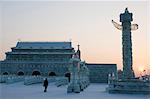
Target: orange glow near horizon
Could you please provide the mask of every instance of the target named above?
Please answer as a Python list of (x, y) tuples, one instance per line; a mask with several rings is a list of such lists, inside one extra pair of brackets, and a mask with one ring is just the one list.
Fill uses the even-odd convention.
[(138, 68), (139, 72), (143, 72), (145, 70), (144, 67), (140, 67)]
[(138, 68), (138, 75), (141, 76), (145, 75), (150, 74), (150, 67), (146, 66), (142, 66)]

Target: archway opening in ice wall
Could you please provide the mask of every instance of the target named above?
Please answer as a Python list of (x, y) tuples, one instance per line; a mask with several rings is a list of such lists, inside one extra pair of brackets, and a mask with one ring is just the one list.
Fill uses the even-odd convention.
[(51, 72), (50, 71), (49, 76), (56, 76), (56, 73), (55, 72)]
[(20, 71), (16, 74), (19, 76), (23, 76), (24, 74), (24, 72)]
[(69, 82), (70, 82), (71, 74), (69, 73), (65, 73), (65, 77), (67, 77)]
[(3, 75), (8, 75), (8, 72), (4, 72)]
[(32, 74), (34, 76), (40, 75), (42, 74), (38, 71), (33, 71)]

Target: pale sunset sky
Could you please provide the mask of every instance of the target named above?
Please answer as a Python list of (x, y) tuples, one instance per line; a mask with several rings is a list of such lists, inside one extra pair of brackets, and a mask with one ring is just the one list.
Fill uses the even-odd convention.
[(122, 69), (122, 32), (116, 29), (111, 22), (112, 19), (120, 24), (119, 19), (119, 15), (124, 12), (125, 8), (128, 7), (129, 12), (133, 13), (133, 23), (137, 23), (139, 25), (139, 29), (135, 31), (132, 31), (132, 36), (133, 68), (136, 74), (140, 74), (140, 70), (146, 69), (146, 72), (150, 74), (150, 1), (146, 0), (108, 0), (104, 1), (100, 0), (41, 0), (1, 0), (0, 3), (0, 60), (5, 59), (5, 52), (11, 51), (11, 47), (15, 47), (15, 46), (18, 41), (72, 41), (74, 47), (76, 50), (79, 43), (82, 55), (82, 59), (89, 63), (113, 63), (117, 64), (118, 69)]

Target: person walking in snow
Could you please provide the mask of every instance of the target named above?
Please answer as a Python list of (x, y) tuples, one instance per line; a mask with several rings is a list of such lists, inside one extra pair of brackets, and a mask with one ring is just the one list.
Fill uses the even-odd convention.
[(45, 89), (44, 88), (44, 92), (47, 92), (48, 82), (47, 77), (44, 81), (44, 84), (43, 85)]

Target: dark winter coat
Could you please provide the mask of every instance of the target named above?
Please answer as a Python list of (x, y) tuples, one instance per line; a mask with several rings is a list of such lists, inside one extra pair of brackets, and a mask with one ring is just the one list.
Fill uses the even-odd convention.
[(45, 78), (43, 86), (47, 87), (48, 85), (48, 80), (46, 79)]

